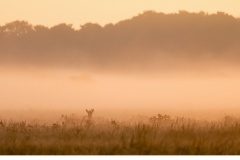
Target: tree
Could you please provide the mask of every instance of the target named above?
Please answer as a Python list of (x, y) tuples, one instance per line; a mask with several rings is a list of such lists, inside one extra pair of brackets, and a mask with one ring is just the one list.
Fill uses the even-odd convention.
[(7, 36), (13, 37), (17, 37), (22, 35), (30, 33), (34, 31), (32, 25), (25, 21), (13, 21), (15, 22), (8, 23), (4, 26), (2, 28), (2, 32)]

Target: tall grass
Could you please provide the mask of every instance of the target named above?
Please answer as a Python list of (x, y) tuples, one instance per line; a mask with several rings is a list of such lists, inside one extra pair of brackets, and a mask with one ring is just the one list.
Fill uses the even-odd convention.
[(62, 115), (61, 119), (55, 123), (51, 124), (47, 124), (29, 123), (24, 121), (20, 122), (6, 121), (0, 121), (0, 154), (3, 155), (74, 155), (147, 155), (209, 155), (236, 154), (240, 154), (240, 121), (238, 118), (227, 116), (217, 121), (196, 120), (184, 118), (173, 118), (161, 119), (156, 117), (154, 121), (152, 117), (147, 121), (143, 122), (121, 121), (100, 119), (80, 119), (73, 116)]

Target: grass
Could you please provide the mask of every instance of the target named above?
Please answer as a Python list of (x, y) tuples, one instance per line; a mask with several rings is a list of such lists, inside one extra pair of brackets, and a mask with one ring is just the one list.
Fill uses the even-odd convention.
[(77, 119), (76, 117), (63, 115), (60, 121), (53, 124), (43, 124), (22, 122), (4, 121), (0, 121), (0, 154), (3, 155), (236, 155), (240, 154), (240, 121), (238, 118), (227, 116), (217, 121), (210, 121), (196, 120), (184, 118), (175, 118), (159, 119), (160, 115), (145, 122), (119, 122), (115, 120), (81, 119)]

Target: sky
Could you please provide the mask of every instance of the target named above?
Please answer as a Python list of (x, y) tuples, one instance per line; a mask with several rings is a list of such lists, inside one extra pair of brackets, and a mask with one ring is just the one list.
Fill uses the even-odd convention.
[(74, 28), (79, 28), (79, 26), (89, 22), (97, 23), (103, 25), (110, 23), (116, 23), (120, 21), (131, 17), (137, 15), (142, 12), (148, 10), (153, 10), (157, 12), (171, 13), (175, 13), (181, 10), (185, 10), (191, 12), (195, 12), (204, 11), (210, 13), (215, 13), (218, 11), (222, 11), (235, 16), (236, 17), (240, 17), (240, 12), (239, 8), (240, 4), (240, 1), (234, 0), (164, 0), (94, 0), (26, 0), (0, 0), (0, 26), (10, 22), (17, 20), (25, 20), (32, 24), (36, 25), (39, 24), (51, 27), (60, 23), (64, 23), (73, 24)]

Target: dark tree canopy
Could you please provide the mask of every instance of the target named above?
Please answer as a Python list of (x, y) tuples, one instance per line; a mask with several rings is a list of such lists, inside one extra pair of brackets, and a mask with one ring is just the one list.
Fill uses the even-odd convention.
[(92, 65), (97, 66), (124, 66), (154, 64), (163, 64), (162, 61), (169, 59), (182, 59), (190, 61), (197, 60), (203, 60), (207, 57), (218, 59), (224, 59), (233, 62), (238, 62), (239, 58), (240, 40), (240, 19), (222, 12), (214, 14), (208, 14), (203, 12), (195, 13), (191, 13), (184, 11), (180, 11), (179, 13), (171, 14), (158, 13), (151, 11), (147, 11), (130, 19), (124, 20), (114, 24), (108, 24), (103, 27), (97, 24), (89, 23), (83, 25), (77, 30), (73, 28), (71, 24), (62, 23), (50, 28), (40, 25), (34, 26), (25, 21), (15, 21), (0, 27), (0, 63), (28, 63), (36, 65), (57, 65), (61, 66), (70, 65), (75, 67)]

